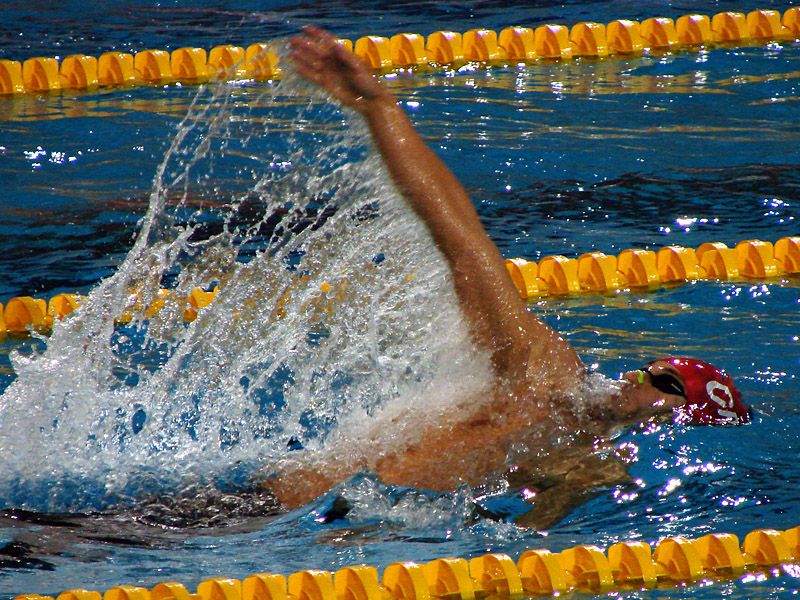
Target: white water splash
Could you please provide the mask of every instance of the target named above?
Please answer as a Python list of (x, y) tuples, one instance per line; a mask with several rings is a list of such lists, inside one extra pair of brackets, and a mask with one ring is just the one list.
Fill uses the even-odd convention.
[[(255, 480), (284, 457), (292, 439), (317, 452), (335, 452), (339, 461), (358, 461), (363, 443), (390, 445), (426, 414), (447, 412), (462, 398), (485, 390), (490, 380), (487, 358), (473, 354), (444, 263), (425, 229), (392, 187), (360, 121), (319, 97), (290, 74), (277, 86), (258, 89), (222, 84), (201, 89), (156, 175), (149, 208), (136, 242), (115, 275), (97, 285), (78, 311), (55, 328), (42, 355), (12, 358), (17, 378), (0, 399), (0, 504), (49, 511), (103, 508), (201, 484), (229, 485)], [(188, 325), (183, 322), (186, 295), (195, 287), (220, 287), (214, 302)], [(148, 317), (145, 311), (168, 288), (162, 311)], [(113, 322), (136, 299), (125, 327)], [(389, 423), (399, 419), (406, 424), (401, 433)]]

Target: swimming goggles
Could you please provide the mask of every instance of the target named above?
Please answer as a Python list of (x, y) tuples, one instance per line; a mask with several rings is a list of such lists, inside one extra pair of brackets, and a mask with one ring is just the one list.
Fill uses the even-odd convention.
[(650, 384), (655, 388), (664, 393), (674, 395), (679, 395), (686, 399), (686, 392), (684, 387), (678, 379), (673, 375), (669, 373), (661, 373), (655, 374), (651, 371), (651, 367), (649, 365), (640, 370), (650, 375)]

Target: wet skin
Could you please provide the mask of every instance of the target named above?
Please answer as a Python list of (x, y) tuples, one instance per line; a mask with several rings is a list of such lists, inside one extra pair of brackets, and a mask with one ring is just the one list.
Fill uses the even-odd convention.
[(665, 393), (652, 385), (652, 375), (668, 374), (676, 378), (685, 390), (685, 383), (681, 374), (667, 361), (657, 360), (649, 364), (648, 369), (644, 371), (644, 381), (639, 384), (639, 375), (642, 370), (627, 371), (622, 378), (623, 384), (618, 400), (623, 412), (628, 411), (634, 416), (641, 407), (651, 406), (654, 410), (654, 414), (672, 409), (679, 409), (685, 405), (686, 399), (681, 395)]
[[(417, 440), (400, 440), (391, 448), (375, 446), (361, 449), (363, 456), (342, 461), (331, 451), (322, 456), (307, 456), (295, 452), (272, 472), (265, 483), (288, 508), (302, 505), (363, 468), (372, 471), (387, 483), (446, 491), (462, 484), (476, 485), (503, 472), (526, 473), (532, 484), (539, 480), (541, 494), (564, 485), (568, 499), (581, 498), (581, 491), (623, 478), (624, 468), (604, 477), (592, 456), (593, 440), (617, 426), (671, 411), (686, 402), (680, 395), (666, 394), (652, 385), (652, 376), (631, 371), (624, 376), (616, 393), (611, 393), (585, 410), (576, 408), (575, 391), (583, 386), (587, 371), (572, 345), (528, 310), (506, 270), (502, 255), (488, 236), (465, 189), (449, 169), (424, 142), (390, 92), (360, 59), (337, 43), (332, 34), (311, 26), (291, 40), (291, 61), (297, 73), (361, 115), (397, 189), (427, 228), (449, 267), (456, 295), (475, 347), (486, 354), (496, 381), (495, 392), (463, 400), (474, 409), (472, 413), (440, 416), (423, 425)], [(538, 524), (562, 514), (567, 504), (558, 499), (543, 521), (537, 517), (526, 524)], [(567, 448), (555, 448), (551, 440), (564, 434), (576, 442)], [(508, 462), (513, 447), (526, 447), (530, 457)], [(659, 360), (650, 366), (654, 375), (667, 372), (673, 367)]]

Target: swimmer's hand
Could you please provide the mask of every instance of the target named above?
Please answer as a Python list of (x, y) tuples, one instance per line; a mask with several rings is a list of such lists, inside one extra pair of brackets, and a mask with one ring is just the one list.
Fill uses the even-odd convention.
[(290, 39), (290, 57), (298, 74), (309, 81), (321, 87), (344, 105), (363, 113), (375, 100), (386, 100), (394, 102), (393, 98), (365, 63), (339, 43), (330, 33), (319, 28), (309, 26), (303, 29), (303, 33)]

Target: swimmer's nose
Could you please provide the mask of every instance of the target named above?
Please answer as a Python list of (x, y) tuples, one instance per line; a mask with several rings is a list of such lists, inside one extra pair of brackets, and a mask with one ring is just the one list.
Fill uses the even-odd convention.
[(644, 371), (641, 370), (627, 371), (623, 376), (623, 380), (636, 384), (640, 384), (644, 382)]

